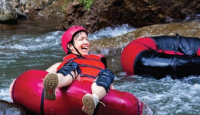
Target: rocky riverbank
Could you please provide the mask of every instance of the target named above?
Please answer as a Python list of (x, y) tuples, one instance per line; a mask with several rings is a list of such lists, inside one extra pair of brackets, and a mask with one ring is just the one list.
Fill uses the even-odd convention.
[[(179, 22), (189, 16), (193, 15), (200, 14), (200, 0), (170, 0), (166, 1), (156, 0), (108, 0), (95, 0), (88, 10), (84, 4), (77, 0), (69, 1), (71, 0), (2, 0), (0, 3), (1, 8), (0, 9), (0, 23), (9, 24), (17, 24), (18, 20), (24, 19), (29, 20), (36, 20), (47, 21), (56, 20), (60, 23), (55, 27), (60, 30), (64, 30), (68, 29), (71, 25), (81, 25), (87, 28), (91, 32), (102, 29), (109, 26), (114, 27), (117, 25), (128, 24), (134, 27), (142, 27), (155, 24), (168, 23), (175, 22)], [(0, 28), (5, 28), (4, 26)]]

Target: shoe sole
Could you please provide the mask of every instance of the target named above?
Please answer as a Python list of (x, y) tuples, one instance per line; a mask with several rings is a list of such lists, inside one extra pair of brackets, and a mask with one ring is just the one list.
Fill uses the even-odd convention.
[(55, 90), (58, 84), (58, 78), (56, 73), (49, 73), (49, 75), (48, 73), (44, 79), (43, 83), (44, 89), (44, 97), (48, 100), (55, 100), (56, 98)]
[(82, 110), (89, 115), (92, 115), (94, 111), (95, 107), (95, 105), (92, 95), (88, 95), (86, 94), (83, 98), (82, 100), (83, 104)]

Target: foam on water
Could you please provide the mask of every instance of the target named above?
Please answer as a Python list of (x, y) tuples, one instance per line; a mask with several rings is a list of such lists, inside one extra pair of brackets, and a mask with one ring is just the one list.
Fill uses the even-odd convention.
[[(11, 51), (20, 51), (20, 53), (24, 53), (25, 54), (27, 52), (21, 52), (24, 51), (35, 51), (49, 49), (54, 49), (54, 50), (59, 48), (60, 50), (60, 40), (64, 32), (62, 31), (55, 31), (46, 34), (40, 35), (30, 35), (32, 34), (26, 35), (14, 35), (10, 37), (6, 38), (6, 35), (0, 42), (0, 47), (1, 53), (7, 54), (6, 53), (10, 54), (8, 53)], [(108, 38), (117, 36), (122, 35), (134, 30), (136, 28), (130, 27), (126, 24), (125, 24), (121, 26), (118, 26), (115, 28), (108, 27), (104, 29), (91, 34), (89, 34), (89, 39), (95, 39)]]
[(200, 21), (200, 14), (195, 15), (188, 16), (181, 22), (189, 22), (193, 21), (197, 22)]
[(64, 33), (60, 31), (55, 31), (57, 32), (52, 32), (42, 35), (14, 35), (9, 38), (4, 38), (4, 39), (0, 41), (0, 50), (4, 50), (5, 51), (9, 50), (26, 51), (32, 51), (43, 50), (47, 48), (56, 46), (57, 47), (59, 46), (60, 42), (61, 35)]
[(5, 89), (0, 89), (0, 98), (1, 100), (5, 100), (11, 102), (12, 102), (11, 98), (9, 94), (9, 89), (7, 88), (3, 88)]
[(97, 39), (106, 38), (110, 38), (122, 35), (132, 31), (136, 29), (133, 27), (131, 27), (127, 24), (123, 24), (123, 25), (115, 27), (115, 28), (108, 27), (99, 31), (95, 32), (91, 34), (89, 34), (89, 38), (90, 40)]
[(180, 114), (196, 114), (200, 112), (200, 109), (197, 109), (200, 107), (199, 102), (200, 104), (200, 82), (193, 83), (189, 82), (193, 79), (195, 81), (200, 78), (199, 76), (191, 76), (187, 78), (173, 80), (169, 76), (165, 78), (158, 80), (151, 78), (148, 79), (144, 77), (135, 75), (129, 78), (124, 79), (126, 78), (116, 79), (115, 82), (115, 88), (119, 90), (130, 92), (131, 92), (142, 101), (150, 105), (153, 115), (157, 115)]

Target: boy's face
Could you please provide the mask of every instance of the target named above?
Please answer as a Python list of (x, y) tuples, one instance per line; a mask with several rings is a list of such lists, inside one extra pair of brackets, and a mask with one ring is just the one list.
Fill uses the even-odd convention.
[[(84, 56), (89, 54), (89, 51), (90, 43), (89, 43), (87, 34), (84, 32), (79, 32), (79, 34), (78, 32), (74, 38), (73, 37), (74, 41), (74, 45), (81, 55)], [(68, 46), (72, 53), (80, 55), (78, 53), (71, 44), (68, 44)]]

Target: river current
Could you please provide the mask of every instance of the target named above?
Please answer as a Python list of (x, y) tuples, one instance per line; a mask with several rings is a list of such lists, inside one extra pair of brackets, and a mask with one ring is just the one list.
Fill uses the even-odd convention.
[[(65, 31), (57, 31), (49, 29), (45, 29), (45, 26), (39, 27), (35, 24), (31, 25), (27, 23), (17, 29), (4, 31), (0, 31), (0, 99), (12, 102), (12, 101), (9, 95), (9, 86), (13, 79), (17, 77), (22, 73), (28, 70), (33, 69), (45, 70), (54, 63), (62, 61), (62, 59), (65, 55), (60, 45), (60, 40), (62, 35)], [(152, 115), (200, 115), (200, 76), (190, 76), (186, 78), (173, 80), (169, 75), (165, 78), (158, 80), (152, 77), (145, 77), (136, 75), (127, 77), (123, 71), (120, 66), (120, 54), (117, 56), (108, 56), (108, 66), (111, 70), (115, 70), (114, 73), (116, 77), (114, 84), (115, 88), (118, 90), (132, 93), (142, 101), (144, 102), (150, 107)], [(107, 28), (89, 35), (89, 40), (96, 39), (108, 39), (115, 36), (122, 35), (128, 32), (136, 30), (135, 29), (125, 24), (114, 28)], [(28, 26), (30, 28), (23, 28)]]

